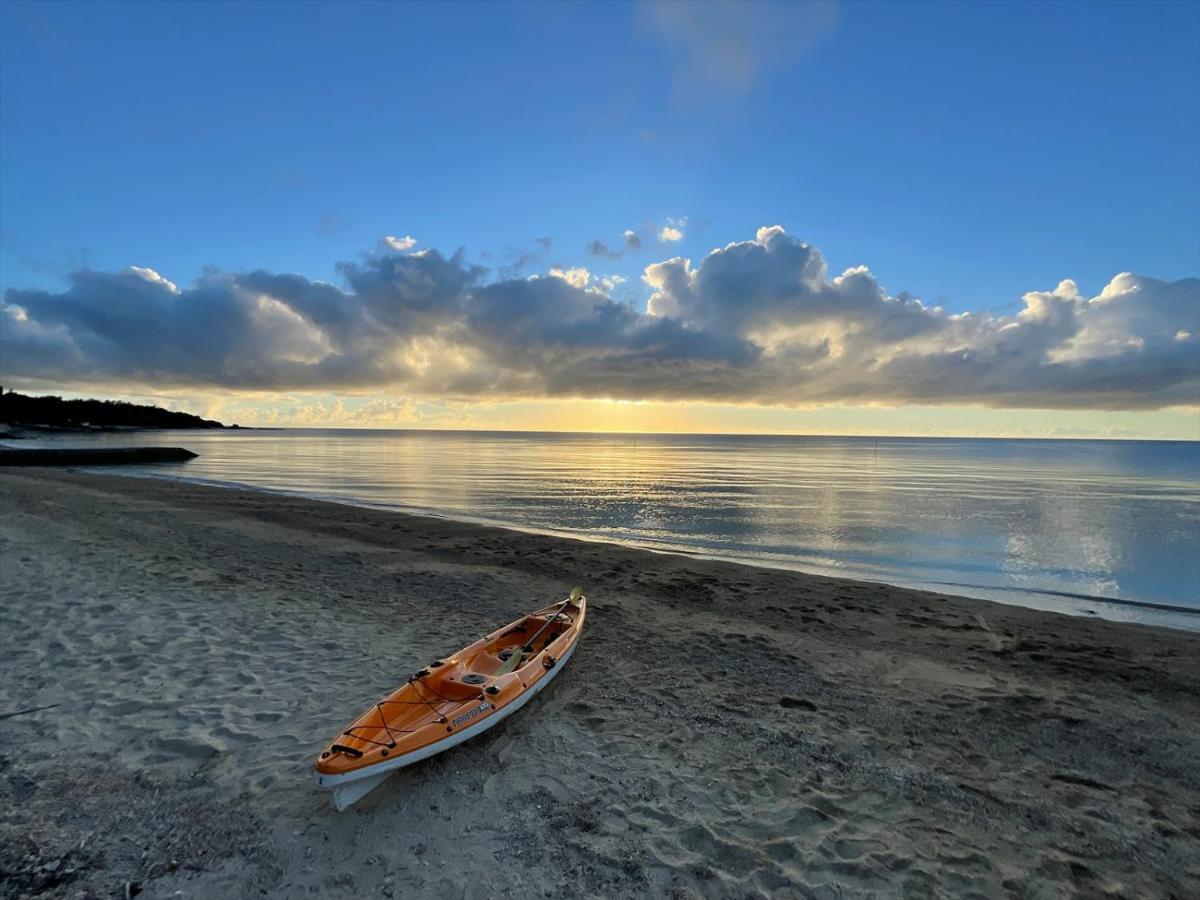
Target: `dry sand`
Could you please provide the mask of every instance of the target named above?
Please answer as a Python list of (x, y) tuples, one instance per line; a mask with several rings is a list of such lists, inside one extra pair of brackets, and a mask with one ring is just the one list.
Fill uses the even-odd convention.
[[(1062, 616), (864, 583), (751, 568), (263, 494), (110, 476), (29, 470), (0, 473), (0, 714), (49, 703), (58, 708), (0, 719), (0, 895), (121, 897), (128, 881), (145, 897), (769, 897), (1126, 895), (1196, 897), (1200, 888), (1200, 635)], [(586, 586), (592, 608), (578, 653), (549, 690), (506, 724), (453, 751), (404, 771), (340, 815), (310, 776), (312, 756), (349, 718), (420, 666), (536, 606), (561, 597), (576, 582)]]

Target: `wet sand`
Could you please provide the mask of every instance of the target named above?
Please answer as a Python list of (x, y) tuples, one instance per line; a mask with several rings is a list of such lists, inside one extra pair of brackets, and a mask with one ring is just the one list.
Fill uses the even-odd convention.
[[(29, 469), (0, 474), (0, 715), (49, 704), (57, 707), (0, 719), (0, 896), (66, 897), (176, 897), (529, 897), (1194, 896), (1200, 891), (1200, 635), (1059, 615), (879, 585), (761, 569), (264, 494), (120, 477)], [(576, 583), (589, 594), (588, 626), (570, 666), (526, 709), (486, 735), (402, 772), (343, 814), (311, 780), (311, 759), (342, 724), (417, 668), (535, 607), (561, 597)]]

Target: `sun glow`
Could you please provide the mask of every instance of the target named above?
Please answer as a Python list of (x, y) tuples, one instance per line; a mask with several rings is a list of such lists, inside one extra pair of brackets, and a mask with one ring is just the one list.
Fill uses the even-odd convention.
[(397, 395), (251, 392), (235, 395), (205, 391), (168, 391), (128, 393), (117, 386), (100, 385), (83, 392), (62, 391), (23, 381), (12, 386), (30, 393), (57, 393), (66, 397), (103, 396), (190, 412), (240, 426), (359, 428), (375, 429), (422, 428), (466, 430), (625, 433), (737, 434), (1155, 439), (1200, 441), (1200, 407), (1176, 407), (1152, 411), (996, 409), (979, 406), (935, 406), (835, 405), (788, 408), (728, 404), (588, 399), (530, 400), (475, 402), (424, 399)]

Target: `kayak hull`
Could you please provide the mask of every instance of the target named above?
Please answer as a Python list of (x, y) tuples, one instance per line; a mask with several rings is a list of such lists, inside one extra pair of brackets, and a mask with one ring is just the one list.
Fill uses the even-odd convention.
[(411, 765), (450, 749), (498, 725), (529, 702), (551, 682), (574, 652), (576, 645), (572, 645), (559, 662), (558, 666), (526, 691), (512, 703), (476, 724), (420, 749), (375, 765), (367, 769), (340, 775), (323, 775), (318, 771), (316, 778), (318, 785), (331, 790), (336, 808), (340, 811), (345, 809), (379, 786), (398, 769)]
[(538, 611), (499, 630), (411, 677), (407, 683), (354, 720), (322, 753), (315, 764), (317, 785), (332, 792), (335, 806), (342, 811), (388, 779), (396, 770), (436, 755), (489, 730), (526, 705), (554, 679), (575, 652), (586, 612), (586, 598), (580, 597)]

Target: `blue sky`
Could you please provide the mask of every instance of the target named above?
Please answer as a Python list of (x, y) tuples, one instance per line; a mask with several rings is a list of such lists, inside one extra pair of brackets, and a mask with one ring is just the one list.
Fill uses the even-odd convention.
[[(1200, 274), (1200, 5), (1193, 3), (847, 3), (816, 7), (765, 7), (736, 23), (734, 58), (723, 62), (722, 24), (677, 22), (635, 4), (5, 4), (0, 32), (0, 288), (60, 290), (71, 270), (148, 266), (182, 287), (205, 270), (290, 272), (334, 282), (337, 261), (358, 260), (385, 235), (409, 236), (448, 255), (460, 246), (494, 278), (578, 266), (628, 279), (611, 296), (644, 311), (651, 289), (639, 279), (647, 265), (677, 254), (694, 259), (774, 223), (820, 248), (832, 273), (866, 263), (888, 293), (908, 292), (948, 311), (1016, 313), (1023, 293), (1074, 279), (1084, 297), (1097, 295), (1118, 271), (1172, 281)], [(594, 239), (617, 248), (625, 229), (639, 230), (644, 247), (617, 260), (587, 253)], [(661, 243), (655, 235), (670, 221), (680, 223), (681, 241)]]

